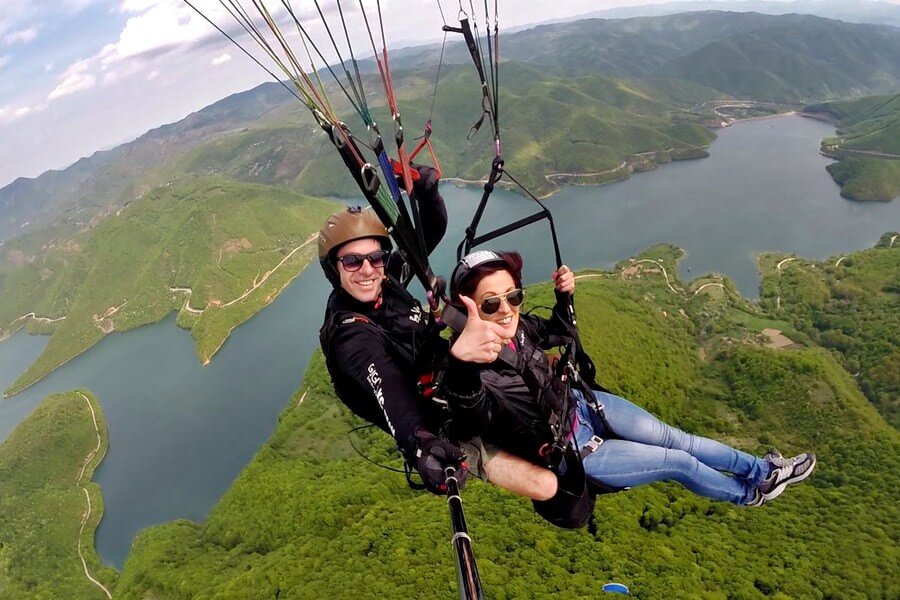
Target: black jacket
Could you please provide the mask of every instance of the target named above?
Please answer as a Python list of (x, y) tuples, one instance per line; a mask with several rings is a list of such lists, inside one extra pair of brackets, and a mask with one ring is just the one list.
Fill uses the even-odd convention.
[(454, 428), (462, 437), (481, 436), (483, 440), (530, 460), (537, 460), (537, 452), (543, 445), (554, 441), (548, 418), (552, 412), (560, 419), (567, 419), (568, 405), (565, 388), (553, 374), (553, 366), (544, 351), (558, 346), (568, 333), (560, 318), (544, 319), (530, 314), (521, 314), (514, 343), (516, 352), (523, 360), (521, 364), (530, 371), (529, 382), (517, 369), (499, 359), (490, 365), (480, 365), (459, 361), (451, 356), (438, 394), (447, 401), (453, 412)]
[[(420, 374), (432, 371), (436, 363), (445, 358), (447, 345), (418, 301), (398, 281), (405, 276), (406, 265), (395, 252), (389, 260), (380, 303), (361, 303), (341, 288), (334, 289), (329, 298), (323, 325), (320, 331), (320, 343), (326, 358), (326, 364), (337, 395), (354, 413), (391, 434), (406, 457), (410, 458), (414, 449), (413, 433), (420, 427), (436, 432), (438, 417), (433, 404), (421, 397), (417, 389)], [(438, 188), (435, 171), (429, 167), (417, 167), (421, 177), (416, 184), (416, 193), (427, 251), (431, 252), (441, 240), (446, 230), (447, 220), (446, 209)]]
[(384, 281), (382, 302), (376, 309), (372, 303), (361, 303), (340, 288), (333, 291), (328, 303), (325, 323), (320, 333), (320, 341), (336, 393), (355, 414), (375, 424), (393, 436), (404, 455), (410, 457), (414, 446), (412, 435), (419, 426), (434, 432), (440, 417), (433, 404), (422, 398), (417, 389), (420, 375), (431, 372), (446, 354), (447, 341), (441, 339), (419, 302), (393, 278)]

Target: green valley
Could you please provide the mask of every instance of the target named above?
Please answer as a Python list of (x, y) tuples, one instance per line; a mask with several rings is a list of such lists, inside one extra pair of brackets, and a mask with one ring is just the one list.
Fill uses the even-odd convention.
[[(892, 597), (900, 592), (895, 579), (899, 514), (891, 493), (900, 483), (894, 464), (900, 453), (900, 437), (866, 399), (833, 354), (784, 324), (782, 316), (744, 301), (725, 280), (708, 276), (685, 285), (675, 277), (679, 249), (661, 245), (617, 266), (615, 272), (580, 272), (578, 299), (581, 335), (599, 365), (601, 382), (679, 426), (760, 453), (772, 445), (788, 452), (814, 448), (821, 460), (815, 477), (761, 509), (740, 508), (695, 497), (674, 484), (652, 486), (600, 498), (596, 509), (597, 531), (562, 531), (539, 520), (528, 502), (475, 480), (464, 491), (467, 515), (485, 588), (493, 598), (581, 596), (609, 579), (626, 582), (640, 598), (703, 597)], [(304, 383), (279, 420), (276, 431), (202, 525), (182, 520), (152, 528), (138, 536), (115, 591), (123, 598), (239, 597), (251, 588), (261, 596), (305, 598), (369, 596), (450, 598), (457, 595), (445, 501), (407, 488), (402, 476), (377, 469), (354, 454), (345, 432), (358, 423), (334, 397), (321, 355), (315, 356)], [(372, 429), (352, 434), (369, 459), (397, 466), (390, 439)], [(761, 329), (775, 326), (803, 342), (795, 350), (770, 347)], [(532, 287), (529, 302), (539, 305), (553, 302), (549, 285)], [(900, 249), (874, 249), (895, 257)], [(876, 271), (894, 268), (882, 261)]]
[(12, 599), (53, 598), (96, 599), (108, 598), (116, 583), (118, 573), (101, 563), (94, 550), (94, 532), (104, 511), (100, 487), (91, 481), (93, 473), (106, 453), (108, 442), (105, 420), (96, 399), (88, 391), (76, 390), (48, 397), (0, 446), (0, 597)]
[(315, 253), (314, 235), (323, 219), (334, 210), (334, 204), (280, 189), (213, 178), (196, 178), (159, 188), (81, 235), (48, 244), (44, 250), (29, 257), (19, 250), (23, 260), (0, 270), (0, 320), (8, 331), (26, 325), (33, 331), (53, 333), (45, 351), (6, 393), (21, 390), (115, 331), (125, 331), (164, 319), (172, 310), (179, 311), (178, 325), (191, 330), (201, 362), (208, 362), (235, 327), (243, 323), (274, 298), (306, 266)]

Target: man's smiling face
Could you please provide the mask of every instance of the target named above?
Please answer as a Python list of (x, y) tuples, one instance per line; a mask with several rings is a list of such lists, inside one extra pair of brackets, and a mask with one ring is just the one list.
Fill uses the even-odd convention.
[(353, 297), (361, 302), (375, 302), (381, 294), (384, 275), (384, 266), (374, 268), (368, 259), (364, 260), (362, 266), (356, 271), (347, 271), (340, 259), (347, 255), (352, 254), (366, 255), (381, 250), (381, 243), (376, 238), (365, 238), (349, 242), (341, 247), (337, 253), (338, 262), (337, 267), (340, 277), (341, 287)]

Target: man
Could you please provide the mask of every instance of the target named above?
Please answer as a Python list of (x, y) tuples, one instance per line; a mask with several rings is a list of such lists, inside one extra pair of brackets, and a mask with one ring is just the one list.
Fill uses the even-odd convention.
[[(399, 255), (393, 254), (388, 232), (372, 210), (349, 206), (330, 216), (319, 233), (318, 244), (320, 264), (334, 288), (328, 300), (320, 341), (337, 395), (356, 414), (392, 435), (408, 464), (416, 467), (427, 489), (440, 494), (444, 488), (444, 468), (449, 465), (460, 467), (459, 480), (465, 480), (464, 453), (459, 447), (437, 436), (441, 423), (440, 411), (418, 391), (423, 377), (428, 377), (446, 353), (446, 344), (430, 316), (399, 281), (406, 264)], [(414, 174), (416, 195), (428, 254), (436, 247), (446, 231), (446, 208), (440, 194), (435, 169), (417, 166)]]

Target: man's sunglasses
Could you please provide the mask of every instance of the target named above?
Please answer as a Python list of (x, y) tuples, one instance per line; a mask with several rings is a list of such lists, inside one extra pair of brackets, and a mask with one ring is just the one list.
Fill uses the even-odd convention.
[(501, 304), (501, 300), (505, 299), (510, 306), (515, 307), (520, 306), (524, 299), (524, 290), (520, 289), (516, 289), (501, 295), (488, 297), (482, 300), (480, 305), (480, 309), (483, 313), (488, 315), (496, 313), (499, 309)]
[(350, 253), (338, 258), (337, 261), (342, 263), (345, 271), (350, 272), (358, 271), (362, 268), (364, 261), (368, 260), (370, 264), (373, 268), (380, 268), (384, 267), (390, 254), (389, 250), (380, 250), (366, 254), (356, 254)]

